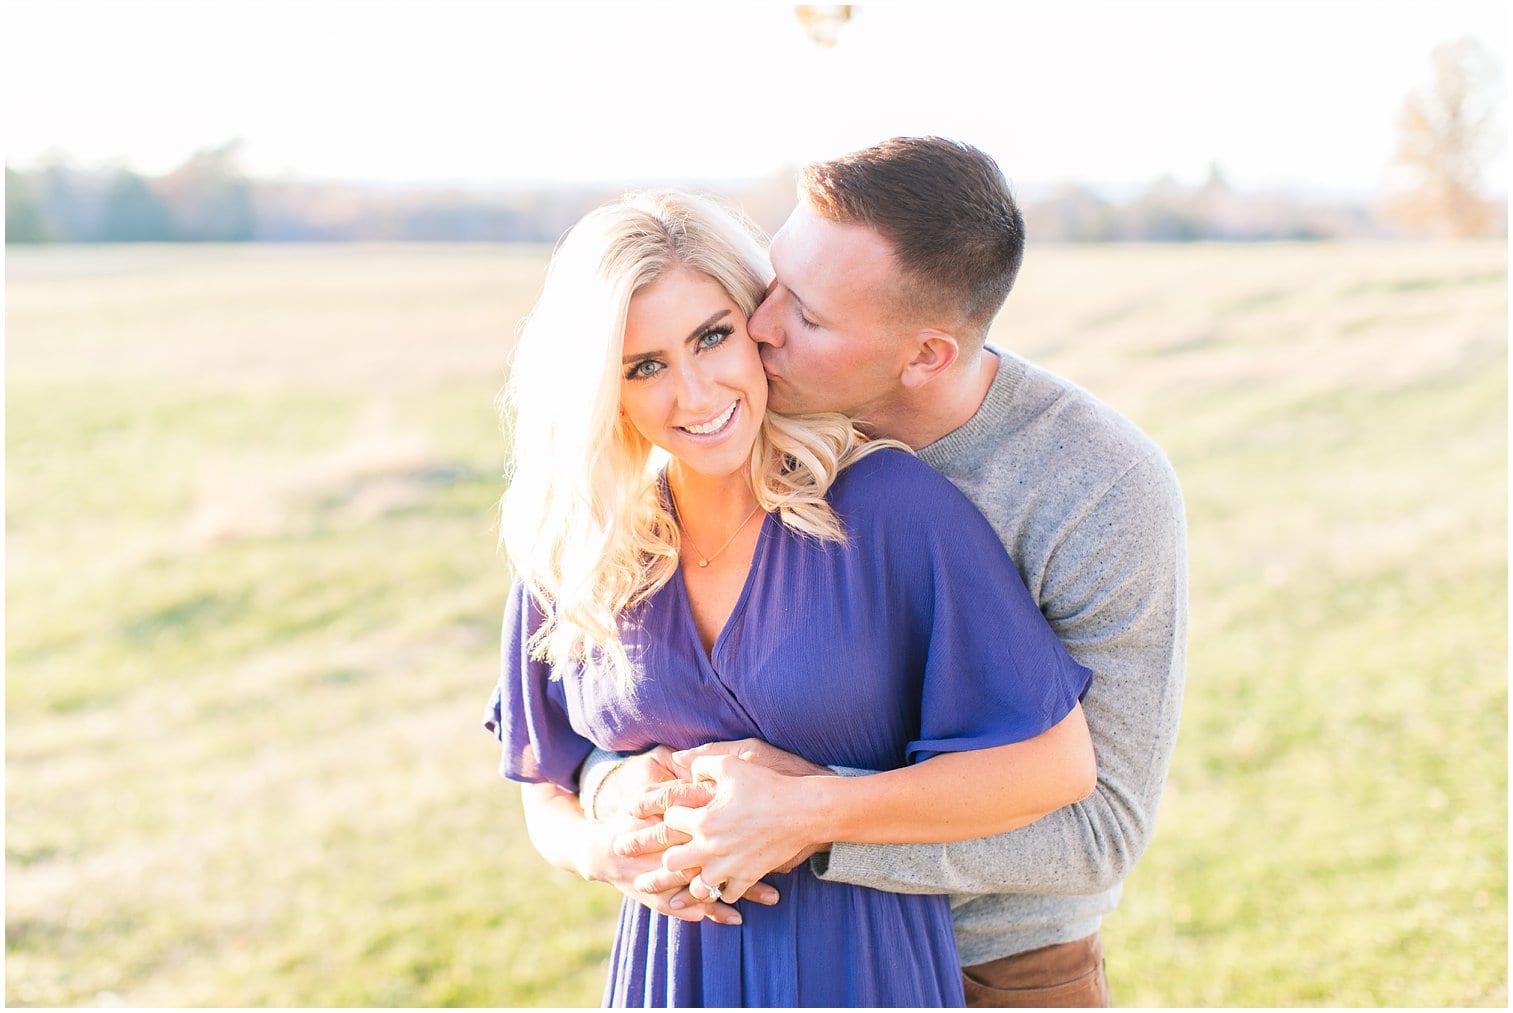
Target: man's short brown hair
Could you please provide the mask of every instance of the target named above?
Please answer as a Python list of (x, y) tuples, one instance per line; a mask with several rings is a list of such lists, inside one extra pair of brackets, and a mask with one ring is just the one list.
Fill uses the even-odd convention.
[(968, 144), (936, 137), (898, 137), (833, 160), (809, 165), (799, 174), (799, 197), (816, 213), (835, 222), (865, 225), (879, 232), (890, 244), (907, 281), (900, 309), (921, 324), (961, 326), (980, 339), (1007, 297), (1023, 259), (1024, 221), (1001, 170), (989, 156)]

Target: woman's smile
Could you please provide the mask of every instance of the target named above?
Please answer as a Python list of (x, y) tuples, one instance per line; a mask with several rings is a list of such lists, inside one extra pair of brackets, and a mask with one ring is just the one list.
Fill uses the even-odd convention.
[(693, 436), (702, 437), (721, 436), (727, 431), (733, 419), (739, 405), (739, 401), (734, 401), (719, 416), (707, 422), (693, 425), (678, 426), (683, 431)]

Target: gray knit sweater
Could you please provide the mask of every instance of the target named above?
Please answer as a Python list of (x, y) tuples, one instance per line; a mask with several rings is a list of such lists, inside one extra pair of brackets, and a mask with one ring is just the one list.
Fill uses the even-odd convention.
[(927, 845), (837, 845), (812, 863), (821, 878), (897, 892), (950, 894), (961, 962), (970, 965), (1091, 934), (1117, 902), (1122, 884), (1150, 839), (1178, 728), (1184, 668), (1187, 607), (1185, 524), (1180, 488), (1161, 449), (1131, 423), (1078, 386), (1000, 350), (1000, 367), (983, 404), (966, 424), (918, 452), (964, 492), (993, 525), (1051, 625), (1074, 658), (1095, 672), (1083, 704), (1097, 758), (1098, 782), (1094, 795), (1015, 832), (958, 843)]

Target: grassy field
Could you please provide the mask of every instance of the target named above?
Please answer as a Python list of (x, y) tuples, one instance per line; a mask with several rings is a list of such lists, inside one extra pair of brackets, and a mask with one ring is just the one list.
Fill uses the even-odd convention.
[[(360, 246), (7, 250), (6, 999), (10, 1005), (595, 1005), (619, 895), (551, 872), (533, 852), (479, 716), (494, 679), (506, 571), (493, 550), (503, 448), (492, 409), (515, 321), (535, 297), (545, 255), (535, 248)], [(994, 339), (1077, 380), (1136, 420), (1167, 448), (1185, 485), (1191, 531), (1191, 641), (1183, 728), (1156, 839), (1104, 929), (1115, 1000), (1128, 1005), (1505, 1005), (1507, 1001), (1507, 265), (1505, 244), (1474, 245), (1035, 248)]]

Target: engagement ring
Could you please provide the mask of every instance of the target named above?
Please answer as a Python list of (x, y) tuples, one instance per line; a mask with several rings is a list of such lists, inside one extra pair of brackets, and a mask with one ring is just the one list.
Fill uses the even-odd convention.
[(702, 875), (696, 875), (689, 884), (690, 892), (693, 892), (693, 887), (697, 884), (707, 895), (706, 900), (711, 901), (717, 901), (721, 900), (721, 888), (708, 883), (702, 879)]

